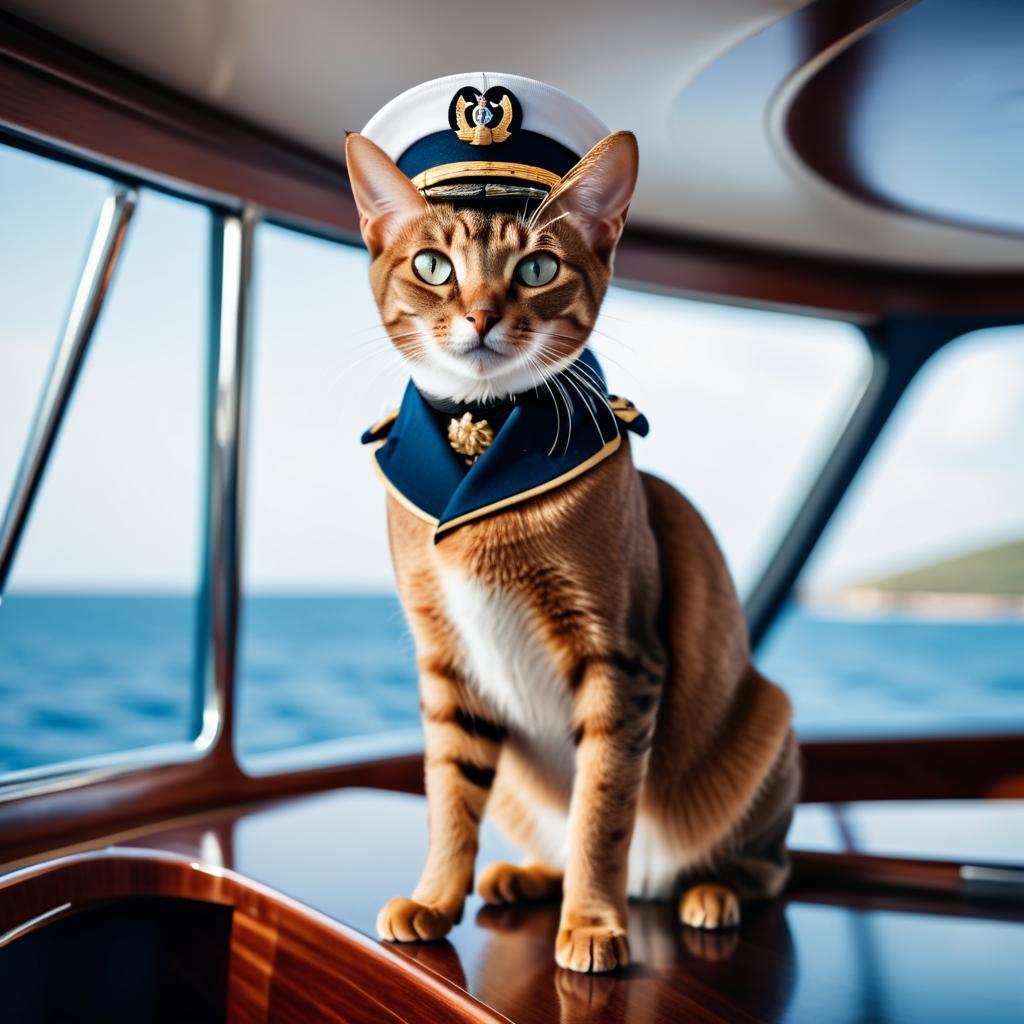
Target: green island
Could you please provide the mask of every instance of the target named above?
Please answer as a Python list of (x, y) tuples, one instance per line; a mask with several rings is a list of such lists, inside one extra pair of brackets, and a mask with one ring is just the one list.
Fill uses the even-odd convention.
[(902, 572), (854, 583), (833, 592), (800, 596), (805, 604), (822, 608), (873, 615), (904, 612), (917, 615), (980, 618), (1009, 615), (1024, 617), (1024, 538), (962, 553)]
[(895, 594), (906, 593), (951, 594), (981, 594), (1001, 596), (1024, 596), (1024, 539), (964, 553), (923, 567), (857, 584), (855, 589), (870, 588)]

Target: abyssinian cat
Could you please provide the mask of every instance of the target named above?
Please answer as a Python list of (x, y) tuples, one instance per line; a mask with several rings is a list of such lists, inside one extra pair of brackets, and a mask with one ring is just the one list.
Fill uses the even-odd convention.
[[(554, 958), (560, 966), (582, 972), (611, 970), (628, 962), (628, 897), (674, 898), (683, 925), (712, 929), (737, 925), (741, 900), (775, 895), (788, 877), (784, 841), (800, 782), (789, 700), (752, 666), (743, 613), (718, 546), (696, 510), (670, 485), (635, 468), (625, 434), (565, 481), (443, 532), (394, 491), (388, 498), (389, 537), (399, 592), (415, 640), (424, 728), (429, 844), (425, 868), (410, 898), (393, 898), (378, 914), (380, 937), (397, 941), (437, 940), (452, 928), (472, 887), (480, 821), (485, 811), (525, 853), (522, 864), (492, 863), (478, 879), (478, 891), (489, 904), (562, 897)], [(597, 406), (608, 401), (596, 371), (580, 362), (612, 272), (613, 255), (634, 189), (639, 158), (634, 136), (620, 131), (596, 144), (532, 211), (426, 199), (378, 146), (358, 133), (347, 137), (348, 170), (371, 260), (370, 281), (386, 330), (407, 363), (418, 394), (442, 417), (534, 396)]]

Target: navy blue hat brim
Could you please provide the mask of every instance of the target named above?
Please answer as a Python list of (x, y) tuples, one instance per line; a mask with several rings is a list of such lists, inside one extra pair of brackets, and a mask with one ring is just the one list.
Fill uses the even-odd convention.
[(419, 189), (457, 180), (461, 181), (514, 180), (549, 188), (579, 161), (580, 156), (556, 141), (538, 133), (521, 129), (502, 143), (488, 146), (479, 146), (460, 140), (452, 130), (436, 132), (419, 139), (400, 156), (396, 164)]

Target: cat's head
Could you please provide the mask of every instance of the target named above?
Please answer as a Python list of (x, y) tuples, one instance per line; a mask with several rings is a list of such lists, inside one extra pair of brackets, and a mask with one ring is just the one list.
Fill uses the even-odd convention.
[(619, 131), (600, 141), (558, 182), (540, 206), (529, 210), (427, 201), (389, 157), (367, 137), (349, 134), (346, 147), (349, 176), (360, 215), (362, 235), (372, 258), (370, 282), (386, 329), (420, 389), (436, 397), (470, 402), (514, 394), (536, 387), (577, 358), (592, 330), (612, 272), (612, 260), (636, 182), (639, 155), (634, 135)]

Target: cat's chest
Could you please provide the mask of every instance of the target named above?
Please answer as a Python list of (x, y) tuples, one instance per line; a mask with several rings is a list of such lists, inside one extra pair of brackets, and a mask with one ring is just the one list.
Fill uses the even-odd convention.
[(461, 640), (465, 668), (476, 691), (510, 731), (511, 739), (529, 749), (547, 770), (565, 778), (571, 776), (573, 757), (571, 738), (571, 699), (568, 686), (542, 636), (536, 615), (521, 595), (491, 586), (450, 567), (440, 573), (448, 616)]

